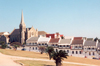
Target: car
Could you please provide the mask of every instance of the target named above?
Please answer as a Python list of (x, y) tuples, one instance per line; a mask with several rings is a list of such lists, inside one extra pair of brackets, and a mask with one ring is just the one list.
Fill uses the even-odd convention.
[(24, 48), (20, 50), (24, 51), (27, 49)]

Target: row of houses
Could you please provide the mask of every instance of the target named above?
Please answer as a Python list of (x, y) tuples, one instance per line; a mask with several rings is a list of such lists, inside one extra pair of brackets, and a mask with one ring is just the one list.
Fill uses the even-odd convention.
[(46, 46), (44, 47), (50, 46), (54, 47), (55, 52), (56, 50), (60, 51), (58, 50), (64, 50), (71, 56), (83, 57), (90, 58), (97, 57), (95, 58), (100, 58), (100, 43), (97, 41), (92, 40), (94, 39), (87, 39), (83, 37), (77, 37), (63, 38), (63, 39), (60, 37), (52, 38), (51, 36), (47, 37), (43, 37), (42, 36), (38, 37), (32, 37), (27, 40), (26, 41), (26, 47), (25, 48), (30, 50), (31, 51), (39, 52), (39, 47), (42, 46)]

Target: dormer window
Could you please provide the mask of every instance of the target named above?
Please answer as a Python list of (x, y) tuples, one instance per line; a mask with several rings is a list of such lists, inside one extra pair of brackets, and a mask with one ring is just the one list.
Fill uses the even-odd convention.
[(47, 43), (44, 44), (47, 45)]
[(94, 50), (94, 48), (91, 49)]
[(65, 45), (62, 46), (65, 47)]
[(69, 45), (66, 46), (69, 47)]
[(40, 43), (39, 46), (41, 45)]
[(44, 45), (43, 42), (42, 45)]
[(54, 44), (51, 45), (54, 46)]
[(81, 48), (81, 46), (78, 47)]
[(59, 46), (62, 47), (62, 45)]
[(57, 44), (56, 45), (57, 47)]
[(91, 49), (89, 48), (88, 48), (89, 50)]
[(74, 47), (77, 48), (77, 46)]

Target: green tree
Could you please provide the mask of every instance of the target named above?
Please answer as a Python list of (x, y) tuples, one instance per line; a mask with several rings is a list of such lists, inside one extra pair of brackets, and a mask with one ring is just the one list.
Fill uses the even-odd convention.
[(5, 43), (4, 41), (0, 41), (1, 46), (2, 44), (6, 44)]
[(4, 49), (7, 47), (7, 46), (4, 41), (1, 41), (0, 44), (1, 44), (1, 48)]
[(42, 55), (43, 53), (43, 51), (44, 53), (46, 48), (44, 46), (40, 46), (39, 49), (39, 50), (41, 53)]
[(55, 51), (54, 51), (51, 56), (51, 58), (53, 58), (55, 60), (56, 66), (61, 66), (62, 64), (61, 63), (64, 58), (68, 59), (67, 58), (68, 54), (64, 51), (63, 50), (57, 51), (59, 50)]
[(20, 47), (18, 45), (14, 45), (14, 47), (13, 47), (16, 52), (17, 48), (18, 47)]
[(46, 52), (48, 53), (49, 57), (50, 61), (51, 60), (51, 56), (54, 51), (53, 47), (50, 46), (46, 48)]
[(4, 49), (8, 46), (6, 44), (2, 44), (1, 47), (3, 49)]

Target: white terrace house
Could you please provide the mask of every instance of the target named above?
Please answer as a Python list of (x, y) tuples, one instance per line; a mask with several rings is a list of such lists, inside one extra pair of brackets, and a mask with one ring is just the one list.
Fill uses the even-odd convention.
[(58, 50), (63, 50), (67, 52), (69, 56), (70, 54), (70, 45), (72, 41), (71, 39), (61, 39), (59, 44), (58, 45)]
[(42, 46), (47, 47), (49, 42), (51, 38), (52, 37), (44, 37), (40, 36), (40, 38), (38, 40), (38, 44), (37, 45), (38, 47)]
[(48, 46), (52, 46), (56, 52), (57, 49), (58, 51), (58, 45), (61, 39), (62, 38), (51, 38), (48, 44)]
[(39, 52), (38, 47), (43, 46), (47, 47), (48, 45), (49, 40), (50, 42), (51, 37), (48, 37), (50, 38), (39, 36), (41, 37), (32, 37), (27, 40), (26, 41), (26, 47), (25, 48), (30, 51), (34, 51), (38, 52), (38, 50)]
[(77, 39), (79, 40), (73, 40), (71, 44), (71, 50), (70, 48), (71, 51), (70, 52), (71, 56), (84, 57), (83, 52), (83, 47), (85, 40)]
[(98, 58), (100, 59), (100, 42), (98, 42), (97, 47)]
[(84, 44), (84, 49), (83, 53), (86, 58), (91, 58), (95, 57), (98, 58), (99, 57), (97, 51), (98, 41), (96, 42), (92, 40), (86, 40)]
[(41, 37), (32, 37), (26, 40), (26, 47), (25, 45), (26, 50), (33, 51), (38, 51), (37, 48), (38, 39)]

